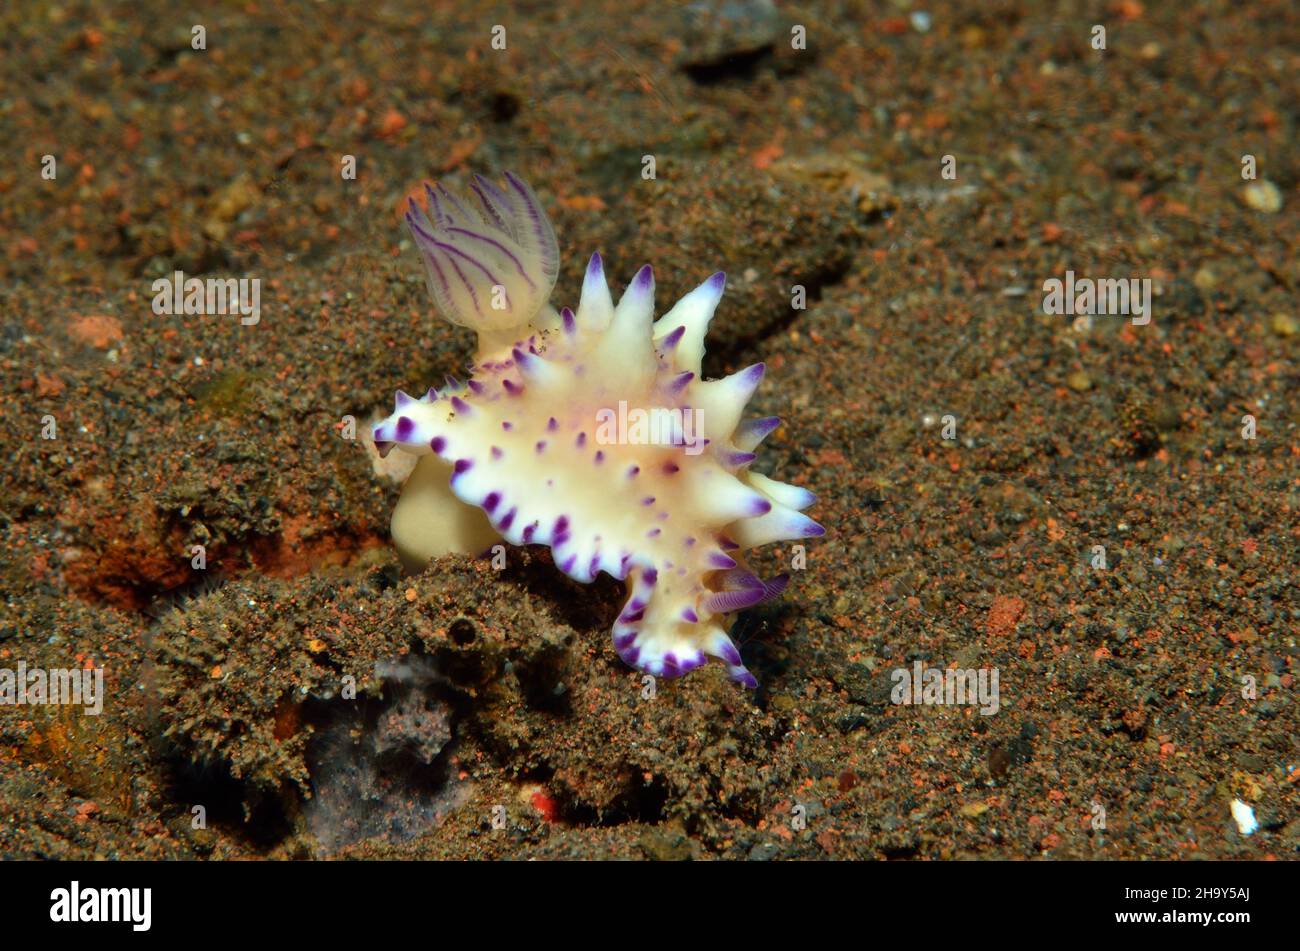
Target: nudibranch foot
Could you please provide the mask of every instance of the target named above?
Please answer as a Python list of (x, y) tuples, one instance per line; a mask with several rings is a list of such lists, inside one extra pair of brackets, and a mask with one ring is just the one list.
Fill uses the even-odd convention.
[[(790, 578), (758, 579), (743, 562), (742, 551), (768, 543), (821, 536), (824, 529), (801, 512), (816, 500), (810, 492), (751, 471), (755, 450), (780, 422), (772, 417), (746, 421), (741, 418), (766, 369), (759, 363), (718, 380), (702, 380), (705, 333), (725, 288), (725, 275), (715, 273), (655, 320), (653, 270), (645, 265), (614, 304), (598, 253), (589, 260), (577, 310), (552, 311), (544, 300), (554, 282), (553, 235), (531, 189), (510, 175), (506, 191), (479, 179), (474, 189), (485, 209), (476, 216), (446, 190), (430, 190), (432, 221), (409, 217), (427, 266), (436, 273), (434, 299), (445, 316), (480, 332), (473, 376), (417, 398), (398, 392), (394, 412), (374, 427), (375, 445), (437, 458), (451, 495), (484, 514), (488, 524), (471, 535), (477, 543), (493, 532), (512, 545), (546, 545), (560, 571), (585, 584), (602, 572), (627, 581), (630, 596), (613, 627), (614, 649), (627, 664), (659, 677), (678, 677), (715, 658), (739, 684), (757, 685), (727, 633), (732, 615), (780, 594)], [(431, 529), (426, 519), (415, 532), (394, 514), (394, 535), (409, 561), (445, 545), (417, 541)], [(484, 314), (479, 293), (488, 279), (506, 293), (510, 314)]]

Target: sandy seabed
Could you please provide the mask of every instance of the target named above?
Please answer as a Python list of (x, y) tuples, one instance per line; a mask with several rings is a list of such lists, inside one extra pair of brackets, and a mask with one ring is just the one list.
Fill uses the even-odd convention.
[[(0, 667), (104, 671), (101, 714), (68, 703), (0, 707), (0, 853), (5, 857), (1294, 858), (1300, 843), (1296, 701), (1300, 480), (1296, 111), (1300, 17), (1294, 4), (1070, 3), (817, 3), (619, 3), (480, 14), (474, 4), (228, 5), (196, 25), (165, 3), (8, 4), (0, 15), (0, 133), (9, 145), (1, 176), (0, 445)], [(733, 635), (761, 687), (746, 692), (715, 666), (648, 690), (609, 645), (623, 586), (569, 582), (541, 549), (511, 550), (506, 568), (455, 556), (403, 576), (386, 531), (399, 484), (367, 447), (365, 433), (399, 388), (417, 394), (466, 368), (471, 335), (437, 319), (400, 212), (428, 179), (453, 186), (510, 168), (530, 181), (554, 221), (563, 259), (554, 302), (575, 304), (587, 255), (600, 250), (617, 291), (644, 262), (654, 264), (661, 308), (718, 269), (729, 273), (703, 369), (716, 377), (763, 359), (769, 371), (751, 409), (784, 417), (754, 468), (818, 493), (812, 515), (827, 527), (781, 600), (738, 615)], [(154, 281), (177, 273), (259, 281), (259, 317), (154, 312)], [(1044, 282), (1074, 278), (1147, 281), (1146, 316), (1051, 314)], [(972, 703), (896, 703), (897, 671), (997, 672), (996, 713)], [(761, 550), (755, 565), (780, 572), (795, 554), (787, 543)]]

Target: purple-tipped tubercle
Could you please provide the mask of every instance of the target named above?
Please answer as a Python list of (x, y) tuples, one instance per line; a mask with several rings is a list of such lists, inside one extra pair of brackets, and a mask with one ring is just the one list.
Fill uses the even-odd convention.
[(686, 329), (685, 325), (681, 325), (670, 332), (659, 341), (660, 350), (668, 351), (676, 347), (683, 337)]

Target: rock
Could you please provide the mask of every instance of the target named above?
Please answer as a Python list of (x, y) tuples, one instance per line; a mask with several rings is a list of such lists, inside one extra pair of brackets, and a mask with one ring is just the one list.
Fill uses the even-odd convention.
[(119, 321), (114, 316), (97, 314), (84, 316), (74, 319), (69, 328), (69, 333), (76, 340), (100, 350), (106, 350), (114, 343), (123, 340), (123, 330)]
[(800, 156), (783, 157), (772, 164), (770, 173), (778, 179), (816, 187), (830, 194), (848, 198), (865, 217), (898, 207), (899, 201), (888, 178), (871, 170), (864, 160), (858, 161), (846, 156), (823, 153)]
[(669, 14), (669, 34), (681, 42), (681, 52), (678, 58), (678, 66), (697, 79), (708, 79), (712, 73), (727, 66), (729, 62), (750, 60), (773, 47), (780, 32), (781, 20), (773, 0), (705, 0), (681, 6), (676, 13)]
[(986, 622), (986, 632), (990, 637), (999, 638), (1008, 636), (1014, 631), (1017, 623), (1025, 612), (1027, 606), (1025, 600), (1017, 596), (1006, 596), (1000, 595), (995, 597), (990, 607)]
[(655, 861), (688, 861), (694, 858), (694, 851), (692, 841), (678, 830), (654, 828), (646, 830), (638, 840), (638, 844), (646, 858)]
[(1094, 383), (1091, 378), (1085, 371), (1079, 370), (1073, 372), (1068, 376), (1066, 381), (1068, 386), (1073, 390), (1077, 392), (1085, 392), (1091, 389)]
[(1274, 214), (1281, 210), (1283, 202), (1281, 191), (1275, 184), (1266, 179), (1261, 179), (1245, 186), (1241, 193), (1241, 199), (1246, 206), (1254, 210), (1267, 214)]
[(261, 192), (250, 175), (245, 173), (230, 182), (216, 193), (209, 202), (203, 224), (203, 233), (212, 240), (218, 242), (224, 241), (230, 230), (232, 223), (245, 211), (257, 204), (261, 197)]
[(1262, 758), (1255, 754), (1244, 752), (1239, 752), (1236, 757), (1237, 765), (1248, 772), (1257, 773), (1264, 773), (1267, 769), (1267, 764)]

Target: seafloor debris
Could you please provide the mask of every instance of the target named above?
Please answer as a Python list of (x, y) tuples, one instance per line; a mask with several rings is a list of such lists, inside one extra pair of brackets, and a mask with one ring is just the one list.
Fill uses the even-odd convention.
[(304, 806), (308, 826), (321, 851), (327, 854), (360, 840), (378, 837), (400, 842), (429, 831), (467, 795), (451, 770), (437, 760), (453, 738), (451, 707), (434, 689), (440, 680), (432, 660), (420, 654), (376, 665), (376, 676), (383, 679), (383, 697), (354, 704), (336, 700), (331, 706), (332, 719), (319, 728), (306, 753), (313, 795)]

